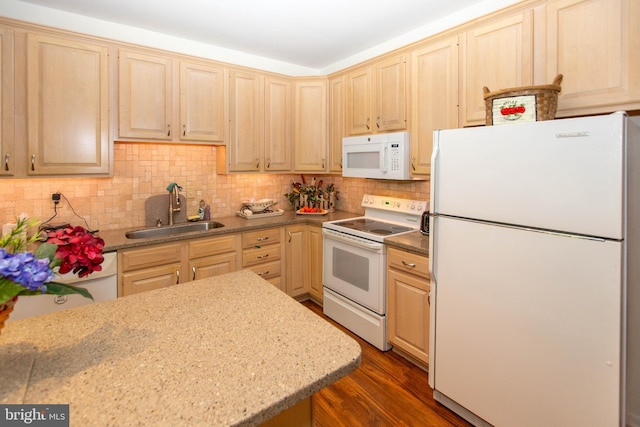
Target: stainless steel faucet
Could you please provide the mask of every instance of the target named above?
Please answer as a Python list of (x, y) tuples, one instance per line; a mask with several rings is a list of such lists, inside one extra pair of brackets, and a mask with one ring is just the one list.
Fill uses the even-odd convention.
[(175, 182), (171, 182), (167, 187), (169, 194), (168, 220), (168, 225), (174, 225), (174, 212), (181, 212), (180, 191), (184, 188)]

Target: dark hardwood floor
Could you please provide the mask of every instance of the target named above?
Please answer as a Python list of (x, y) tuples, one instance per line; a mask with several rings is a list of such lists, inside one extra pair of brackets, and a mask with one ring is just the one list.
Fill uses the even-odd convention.
[(428, 374), (392, 351), (382, 352), (323, 315), (321, 307), (309, 300), (301, 303), (357, 340), (362, 349), (361, 365), (353, 372), (317, 393), (315, 399), (315, 409), (316, 427), (407, 426), (413, 427), (428, 426), (448, 427), (453, 426), (469, 426), (471, 425), (434, 400), (432, 390), (428, 385)]

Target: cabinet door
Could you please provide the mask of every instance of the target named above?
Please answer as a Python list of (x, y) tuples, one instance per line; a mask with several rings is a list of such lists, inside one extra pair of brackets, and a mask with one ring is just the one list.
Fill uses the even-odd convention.
[(411, 147), (411, 171), (413, 175), (429, 175), (433, 142), (433, 131), (437, 129), (449, 129), (458, 127), (458, 37), (454, 36), (436, 42), (432, 42), (415, 50), (412, 54), (412, 124)]
[(323, 299), (323, 250), (322, 227), (308, 226), (309, 249), (307, 254), (308, 258), (306, 264), (309, 269), (309, 291), (312, 297), (321, 303)]
[(261, 77), (256, 74), (234, 71), (230, 72), (230, 134), (228, 152), (229, 171), (235, 172), (248, 171), (259, 171), (262, 166), (261, 146), (262, 142), (261, 131), (262, 127), (260, 101)]
[(347, 84), (346, 103), (346, 120), (347, 134), (352, 135), (367, 134), (372, 132), (371, 125), (371, 110), (372, 106), (371, 97), (371, 88), (372, 84), (371, 71), (371, 67), (366, 67), (347, 74), (346, 79)]
[(422, 278), (393, 269), (388, 269), (388, 338), (390, 342), (418, 360), (427, 364), (429, 361), (428, 357), (429, 349), (429, 322), (430, 304), (429, 291), (430, 287), (428, 279)]
[(110, 170), (109, 119), (109, 100), (108, 47), (30, 33), (27, 36), (27, 79), (28, 149), (28, 175), (69, 174), (108, 174)]
[(219, 255), (202, 258), (195, 260), (191, 260), (189, 263), (190, 280), (196, 280), (228, 273), (232, 272), (237, 270), (236, 261), (236, 253), (228, 253)]
[(376, 131), (384, 131), (403, 130), (407, 128), (406, 111), (406, 55), (401, 55), (396, 57), (385, 60), (376, 65), (376, 82), (375, 121)]
[(461, 107), (461, 124), (466, 125), (486, 124), (486, 117), (483, 87), (487, 87), (493, 91), (500, 89), (530, 85), (533, 84), (533, 11), (527, 11), (498, 20), (481, 24), (461, 35)]
[(296, 108), (295, 131), (295, 170), (300, 171), (315, 171), (319, 172), (326, 171), (327, 145), (327, 81), (323, 79), (305, 82), (296, 82)]
[(286, 244), (285, 248), (286, 266), (286, 293), (293, 297), (299, 296), (308, 292), (307, 278), (308, 270), (308, 264), (305, 262), (308, 244), (307, 231), (305, 225), (294, 225), (286, 228)]
[(291, 121), (292, 111), (291, 106), (292, 102), (291, 87), (291, 81), (271, 78), (265, 78), (265, 97), (264, 120), (265, 131), (264, 142), (264, 171), (290, 171), (292, 165), (291, 161), (292, 157), (292, 130)]
[(11, 176), (15, 174), (14, 114), (14, 60), (13, 37), (13, 30), (0, 27), (0, 163), (0, 176)]
[(181, 265), (177, 263), (148, 268), (124, 273), (122, 276), (120, 297), (153, 290), (174, 285), (180, 283), (180, 271)]
[(180, 65), (180, 127), (179, 131), (181, 140), (190, 141), (225, 142), (225, 82), (226, 72), (224, 68), (182, 61)]
[(547, 17), (546, 22), (547, 33), (546, 42), (547, 57), (546, 84), (550, 83), (557, 74), (563, 74), (562, 89), (559, 95), (557, 116), (570, 116), (626, 109), (630, 110), (640, 108), (640, 56), (638, 52), (640, 45), (640, 27), (637, 20), (640, 15), (640, 2), (633, 0), (558, 0), (546, 2)]
[(172, 140), (172, 134), (177, 130), (172, 128), (173, 108), (172, 90), (173, 62), (170, 58), (143, 54), (120, 49), (119, 58), (119, 137), (165, 140)]
[(345, 135), (345, 90), (344, 77), (340, 76), (329, 81), (329, 123), (330, 127), (329, 136), (329, 171), (342, 173), (342, 140)]

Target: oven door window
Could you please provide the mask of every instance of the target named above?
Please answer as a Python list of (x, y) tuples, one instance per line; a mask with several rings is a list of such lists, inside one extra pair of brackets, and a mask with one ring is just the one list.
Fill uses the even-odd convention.
[(334, 248), (332, 255), (332, 276), (360, 289), (365, 292), (369, 292), (369, 258), (349, 251), (338, 248)]

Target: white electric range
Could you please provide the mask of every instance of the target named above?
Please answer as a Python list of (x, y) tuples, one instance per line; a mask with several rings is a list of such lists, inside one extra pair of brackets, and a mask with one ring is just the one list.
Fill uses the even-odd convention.
[(364, 216), (323, 223), (323, 279), (324, 283), (323, 300), (323, 312), (328, 316), (381, 350), (385, 351), (391, 348), (386, 339), (386, 246), (384, 242), (386, 238), (419, 230), (422, 213), (427, 209), (427, 202), (382, 196), (364, 195), (361, 206), (365, 208)]

